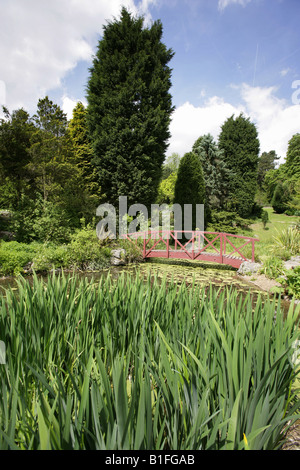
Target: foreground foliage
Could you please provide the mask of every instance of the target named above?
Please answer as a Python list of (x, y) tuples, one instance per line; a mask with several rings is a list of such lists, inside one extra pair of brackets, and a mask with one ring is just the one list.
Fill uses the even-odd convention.
[(298, 266), (291, 270), (287, 270), (284, 277), (280, 279), (279, 280), (285, 290), (286, 293), (291, 297), (295, 296), (295, 299), (299, 299), (300, 301), (300, 266)]
[(296, 321), (299, 311), (293, 313), (292, 306), (285, 321), (281, 307), (273, 301), (264, 302), (259, 298), (253, 311), (251, 294), (244, 299), (234, 291), (205, 291), (195, 285), (159, 283), (157, 278), (130, 277), (125, 275), (114, 281), (109, 275), (98, 284), (70, 277), (50, 277), (46, 283), (34, 276), (33, 285), (21, 279), (17, 290), (8, 290), (0, 298), (0, 337), (6, 346), (6, 365), (1, 365), (0, 449), (245, 449), (276, 449), (280, 442), (283, 428), (293, 418), (300, 405), (295, 402), (291, 386), (296, 374), (295, 345), (299, 337)]
[(275, 253), (284, 250), (288, 252), (290, 256), (297, 255), (300, 253), (300, 230), (298, 225), (292, 225), (281, 232), (277, 232), (276, 236), (274, 238), (274, 245), (273, 249)]

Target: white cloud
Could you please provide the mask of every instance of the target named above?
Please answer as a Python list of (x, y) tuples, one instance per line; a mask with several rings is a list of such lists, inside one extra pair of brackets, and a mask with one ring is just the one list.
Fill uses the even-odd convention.
[(280, 75), (283, 77), (287, 75), (290, 71), (290, 69), (288, 68), (286, 69), (284, 69), (280, 71)]
[(44, 96), (49, 91), (60, 87), (63, 79), (67, 73), (74, 69), (79, 61), (90, 61), (92, 57), (94, 48), (102, 31), (102, 27), (107, 21), (118, 17), (122, 6), (126, 7), (135, 14), (144, 14), (147, 21), (151, 18), (147, 7), (156, 0), (143, 0), (139, 2), (132, 0), (50, 0), (16, 0), (10, 1), (0, 0), (0, 81), (4, 83), (6, 88), (6, 103), (9, 109), (16, 109), (22, 106), (29, 110), (36, 105), (38, 99)]
[(214, 97), (207, 101), (204, 106), (195, 107), (191, 103), (187, 102), (175, 110), (170, 128), (172, 134), (168, 154), (175, 152), (181, 155), (191, 150), (196, 139), (202, 135), (209, 133), (217, 140), (222, 126), (226, 119), (233, 115), (238, 116), (241, 112), (253, 122), (257, 128), (261, 146), (260, 152), (275, 150), (283, 163), (289, 141), (293, 135), (299, 132), (300, 112), (300, 105), (294, 105), (276, 97), (276, 87), (254, 87), (244, 84), (236, 88), (241, 101), (240, 106), (235, 106), (218, 97)]
[[(78, 100), (71, 98), (66, 95), (64, 95), (62, 99), (62, 105), (61, 107), (64, 113), (68, 114), (67, 115), (68, 120), (72, 119), (73, 117), (73, 111), (75, 107), (78, 102)], [(82, 101), (85, 106), (86, 106), (86, 102)]]
[(5, 105), (6, 103), (6, 89), (5, 82), (1, 80), (0, 81), (0, 107)]
[(276, 150), (277, 154), (282, 160), (285, 159), (288, 143), (293, 135), (299, 132), (300, 112), (300, 104), (295, 105), (284, 100), (276, 97), (276, 87), (251, 87), (244, 84), (241, 89), (241, 95), (245, 103), (247, 111), (253, 121), (256, 123), (259, 134), (261, 146), (261, 151)]
[(204, 106), (196, 107), (188, 102), (177, 108), (174, 113), (170, 128), (172, 136), (168, 152), (170, 155), (174, 152), (181, 155), (192, 150), (192, 147), (198, 137), (202, 135), (210, 133), (216, 140), (219, 134), (221, 126), (229, 116), (246, 110), (242, 107), (238, 109), (222, 99), (215, 96), (209, 99)]
[(234, 4), (240, 5), (244, 7), (245, 6), (252, 1), (250, 0), (219, 0), (218, 5), (219, 10), (222, 11), (227, 7)]

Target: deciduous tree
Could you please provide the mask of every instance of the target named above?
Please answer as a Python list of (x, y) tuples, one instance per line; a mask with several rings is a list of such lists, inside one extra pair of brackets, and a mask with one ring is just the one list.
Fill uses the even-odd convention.
[(287, 154), (286, 159), (286, 172), (289, 177), (291, 177), (295, 176), (300, 177), (300, 133), (298, 133), (293, 136), (290, 140), (288, 146)]
[(276, 166), (276, 162), (280, 159), (279, 158), (274, 150), (272, 150), (268, 152), (263, 152), (258, 161), (258, 167), (257, 182), (260, 189), (263, 189), (263, 185), (265, 177), (268, 171), (273, 170), (275, 170)]

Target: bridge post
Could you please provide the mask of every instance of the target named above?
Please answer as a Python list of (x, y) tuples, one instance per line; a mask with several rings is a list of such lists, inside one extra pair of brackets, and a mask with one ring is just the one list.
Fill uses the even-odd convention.
[(167, 245), (166, 243), (167, 251), (167, 258), (169, 258), (169, 234), (168, 232), (167, 241)]
[(146, 232), (144, 232), (143, 248), (143, 256), (145, 259), (146, 255)]
[(223, 233), (220, 233), (220, 252), (221, 262), (223, 265)]
[(195, 236), (195, 232), (192, 232), (192, 238), (193, 236), (192, 241), (192, 258), (194, 261), (195, 256), (194, 251), (194, 246)]

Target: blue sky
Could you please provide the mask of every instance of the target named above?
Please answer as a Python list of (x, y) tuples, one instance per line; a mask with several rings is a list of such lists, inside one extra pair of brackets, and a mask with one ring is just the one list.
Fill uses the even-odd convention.
[(276, 150), (283, 162), (289, 140), (295, 133), (300, 132), (300, 0), (51, 0), (0, 0), (0, 102), (13, 109), (23, 106), (31, 113), (35, 112), (37, 100), (47, 94), (71, 116), (72, 110), (78, 100), (86, 102), (85, 93), (89, 67), (101, 33), (103, 24), (119, 15), (121, 5), (125, 5), (135, 14), (144, 14), (147, 24), (158, 19), (162, 21), (164, 33), (163, 42), (176, 53), (170, 64), (173, 70), (171, 91), (176, 109), (171, 126), (171, 138), (168, 154), (176, 152), (182, 155), (190, 150), (194, 142), (201, 134), (210, 133), (217, 139), (222, 124), (230, 116), (242, 112), (252, 120), (257, 126), (261, 143), (261, 151)]
[(211, 96), (215, 94), (236, 103), (238, 99), (231, 86), (242, 83), (257, 86), (276, 86), (280, 88), (278, 96), (289, 99), (291, 94), (291, 79), (299, 77), (300, 37), (298, 24), (300, 11), (300, 3), (292, 0), (281, 1), (277, 0), (254, 0), (243, 7), (238, 4), (229, 5), (222, 11), (218, 10), (216, 1), (191, 0), (174, 2), (175, 6), (173, 12), (167, 1), (155, 14), (161, 17), (164, 25), (166, 42), (172, 45), (176, 53), (173, 63), (174, 96), (179, 105), (189, 99), (196, 105), (201, 103), (201, 90)]
[(188, 99), (200, 105), (202, 89), (209, 94), (215, 94), (236, 101), (236, 97), (230, 85), (244, 83), (260, 86), (277, 86), (281, 88), (280, 96), (290, 98), (291, 77), (297, 78), (299, 67), (300, 46), (299, 23), (300, 3), (295, 1), (261, 0), (251, 2), (244, 7), (238, 4), (228, 5), (223, 11), (217, 10), (217, 1), (192, 1), (186, 2), (176, 2), (173, 13), (170, 7), (163, 6), (156, 14), (160, 15), (165, 26), (165, 37), (168, 44), (172, 44), (176, 54), (173, 62), (174, 72), (174, 94), (180, 105)]

